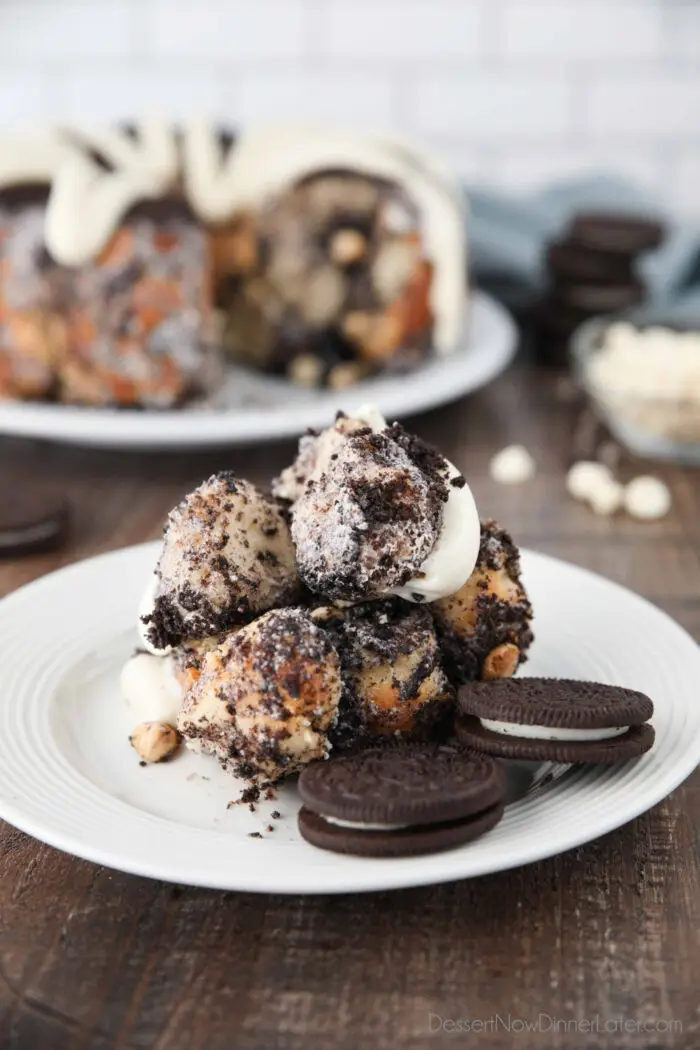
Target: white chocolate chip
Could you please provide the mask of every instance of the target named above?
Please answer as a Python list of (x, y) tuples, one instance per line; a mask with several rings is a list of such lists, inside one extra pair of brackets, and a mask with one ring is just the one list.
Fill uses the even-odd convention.
[(520, 484), (529, 480), (535, 475), (536, 467), (534, 459), (525, 447), (521, 445), (512, 445), (504, 448), (491, 459), (490, 466), (490, 474), (493, 480), (501, 484)]
[(700, 332), (680, 332), (660, 326), (637, 329), (625, 322), (610, 325), (603, 336), (601, 347), (588, 359), (586, 380), (595, 398), (605, 413), (622, 423), (655, 438), (683, 445), (700, 443)]
[(609, 486), (614, 480), (612, 473), (607, 466), (599, 462), (583, 460), (573, 464), (567, 474), (566, 483), (567, 492), (575, 499), (585, 501), (590, 500), (596, 491)]
[(667, 514), (671, 506), (671, 495), (667, 486), (658, 478), (651, 476), (639, 476), (631, 481), (625, 489), (624, 498), (626, 509), (633, 517), (644, 520), (653, 520), (661, 518)]
[(615, 513), (623, 503), (624, 489), (615, 479), (609, 468), (601, 463), (593, 461), (580, 461), (572, 466), (567, 475), (566, 484), (567, 490), (573, 498), (588, 503), (596, 514), (606, 516)]
[(622, 506), (624, 499), (624, 487), (614, 480), (610, 480), (597, 486), (588, 496), (588, 502), (596, 514), (603, 516), (609, 516), (613, 514)]

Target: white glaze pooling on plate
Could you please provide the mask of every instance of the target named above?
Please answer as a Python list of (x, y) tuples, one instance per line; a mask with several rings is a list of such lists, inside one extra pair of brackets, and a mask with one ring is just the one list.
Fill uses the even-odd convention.
[(186, 193), (195, 211), (205, 222), (224, 223), (239, 211), (257, 206), (309, 174), (324, 170), (343, 169), (392, 181), (403, 187), (419, 211), (424, 247), (434, 269), (429, 298), (435, 319), (433, 338), (438, 353), (452, 353), (459, 340), (463, 314), (466, 259), (465, 205), (453, 192), (451, 183), (438, 176), (438, 165), (423, 160), (419, 150), (409, 151), (388, 139), (357, 132), (305, 126), (273, 126), (244, 133), (223, 158), (216, 124), (200, 120), (188, 121), (183, 131), (183, 151)]
[(523, 739), (578, 742), (604, 740), (620, 736), (629, 731), (630, 726), (612, 727), (605, 727), (582, 729), (555, 727), (535, 724), (524, 724), (479, 718), (483, 728), (495, 733)]
[[(610, 831), (648, 809), (676, 787), (700, 761), (700, 707), (697, 703), (700, 651), (694, 641), (664, 614), (630, 592), (582, 570), (531, 552), (523, 552), (524, 577), (536, 610), (537, 637), (527, 671), (531, 675), (595, 680), (638, 689), (654, 697), (657, 738), (652, 752), (618, 767), (576, 767), (560, 779), (508, 805), (502, 823), (473, 844), (421, 858), (366, 860), (318, 851), (301, 840), (295, 827), (299, 800), (291, 786), (254, 815), (244, 806), (225, 807), (239, 791), (210, 757), (184, 754), (167, 764), (143, 769), (128, 742), (132, 716), (119, 696), (118, 671), (137, 640), (132, 621), (144, 579), (157, 559), (157, 543), (113, 553), (63, 570), (18, 591), (0, 603), (0, 632), (5, 642), (0, 693), (0, 816), (52, 845), (122, 870), (183, 883), (258, 892), (316, 893), (372, 890), (442, 882), (501, 870), (558, 853)], [(272, 809), (284, 815), (269, 835), (264, 831)], [(259, 831), (265, 839), (248, 839), (250, 831)]]
[(229, 367), (217, 401), (213, 406), (194, 406), (187, 410), (155, 412), (99, 409), (0, 400), (0, 432), (95, 447), (145, 449), (174, 449), (238, 445), (298, 436), (309, 427), (319, 430), (331, 425), (339, 408), (351, 415), (364, 403), (372, 401), (387, 418), (400, 419), (456, 399), (490, 381), (510, 363), (516, 347), (516, 329), (506, 310), (483, 292), (473, 292), (460, 349), (446, 357), (431, 357), (407, 375), (386, 374), (364, 381), (345, 391), (313, 391), (239, 367)]

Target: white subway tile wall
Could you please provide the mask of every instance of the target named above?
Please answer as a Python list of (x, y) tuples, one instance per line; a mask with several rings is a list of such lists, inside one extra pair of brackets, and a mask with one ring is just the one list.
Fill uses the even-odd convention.
[(436, 146), (468, 179), (493, 182), (515, 191), (527, 190), (557, 177), (607, 170), (632, 178), (680, 214), (700, 216), (700, 0), (0, 0), (0, 128), (59, 117), (89, 121), (159, 110), (175, 117), (202, 111), (235, 124), (288, 117), (330, 119), (411, 133)]

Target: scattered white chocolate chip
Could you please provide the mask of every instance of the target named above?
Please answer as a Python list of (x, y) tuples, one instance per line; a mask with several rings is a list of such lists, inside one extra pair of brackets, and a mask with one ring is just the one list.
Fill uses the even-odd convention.
[(603, 516), (609, 516), (615, 513), (622, 506), (624, 499), (624, 487), (617, 482), (612, 480), (599, 485), (589, 494), (588, 499), (589, 504), (596, 514)]
[(566, 483), (567, 490), (574, 499), (588, 503), (596, 514), (607, 516), (616, 512), (624, 501), (624, 489), (615, 479), (609, 468), (604, 464), (593, 461), (580, 461), (572, 466), (567, 474)]
[(593, 461), (582, 460), (573, 464), (569, 470), (566, 479), (566, 487), (569, 494), (576, 500), (587, 501), (599, 489), (605, 487), (614, 482), (614, 478), (609, 468), (604, 464)]
[(175, 754), (180, 745), (181, 738), (176, 729), (168, 723), (152, 721), (139, 724), (134, 730), (129, 739), (131, 744), (135, 749), (143, 761), (151, 763), (161, 762)]
[(671, 505), (671, 495), (667, 486), (658, 478), (651, 476), (638, 476), (627, 485), (624, 494), (624, 503), (629, 514), (636, 518), (644, 520), (653, 520), (661, 518), (667, 514)]
[(521, 484), (531, 479), (536, 471), (536, 465), (534, 459), (525, 447), (521, 445), (512, 445), (504, 448), (491, 459), (490, 466), (490, 474), (493, 480), (501, 484)]

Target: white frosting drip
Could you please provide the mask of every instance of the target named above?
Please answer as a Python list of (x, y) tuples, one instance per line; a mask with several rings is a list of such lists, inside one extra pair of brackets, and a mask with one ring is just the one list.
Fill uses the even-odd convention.
[(0, 142), (0, 189), (35, 183), (50, 185), (54, 175), (66, 155), (66, 146), (56, 128), (37, 128), (4, 136)]
[[(174, 132), (166, 123), (151, 119), (139, 124), (139, 139), (117, 129), (75, 133), (81, 141), (72, 141), (55, 173), (46, 213), (45, 243), (52, 256), (63, 266), (80, 266), (97, 256), (110, 240), (124, 215), (139, 201), (161, 197), (173, 185), (178, 173), (178, 155)], [(102, 154), (115, 170), (106, 172), (86, 151), (87, 146)]]
[(322, 814), (322, 819), (331, 824), (342, 827), (370, 831), (388, 831), (399, 830), (409, 826), (405, 824), (396, 824), (368, 823), (356, 821), (350, 821)]
[(159, 657), (146, 653), (138, 653), (127, 661), (122, 670), (120, 678), (120, 687), (122, 695), (139, 723), (145, 721), (160, 721), (175, 725), (182, 701), (183, 690), (176, 676), (175, 664), (172, 657)]
[[(398, 139), (375, 137), (347, 131), (299, 126), (277, 126), (245, 134), (223, 158), (216, 126), (204, 120), (191, 120), (182, 132), (182, 167), (187, 198), (198, 215), (206, 223), (225, 223), (241, 210), (258, 204), (306, 175), (321, 169), (348, 168), (367, 176), (387, 179), (403, 186), (419, 211), (425, 253), (434, 266), (429, 298), (434, 316), (434, 343), (438, 352), (447, 354), (455, 348), (460, 335), (465, 296), (466, 255), (465, 202), (459, 186), (435, 157)], [(6, 139), (0, 148), (0, 187), (39, 181), (52, 185), (46, 220), (45, 243), (52, 256), (62, 265), (79, 266), (96, 257), (113, 235), (125, 213), (139, 201), (161, 197), (176, 182), (181, 162), (174, 128), (154, 117), (140, 121), (137, 138), (120, 129), (45, 129)], [(90, 148), (103, 155), (115, 171), (106, 171), (87, 154)]]
[(566, 728), (537, 725), (530, 725), (486, 719), (480, 719), (481, 725), (487, 730), (504, 735), (527, 739), (580, 742), (602, 740), (616, 737), (628, 732), (629, 726), (582, 729)]
[(435, 268), (429, 296), (434, 317), (434, 344), (439, 353), (451, 353), (459, 339), (466, 291), (466, 254), (464, 205), (435, 161), (394, 141), (350, 132), (305, 127), (269, 128), (244, 135), (223, 160), (215, 128), (201, 121), (189, 122), (183, 131), (183, 161), (186, 190), (194, 211), (206, 222), (223, 223), (239, 211), (257, 205), (313, 171), (345, 167), (364, 175), (390, 180), (404, 187), (419, 211), (426, 254)]
[[(481, 532), (479, 516), (472, 492), (467, 483), (461, 489), (448, 484), (449, 496), (444, 506), (442, 525), (435, 545), (431, 553), (421, 566), (418, 575), (402, 586), (392, 589), (391, 593), (410, 601), (416, 601), (416, 594), (424, 601), (432, 602), (456, 593), (462, 587), (474, 570), (479, 553)], [(448, 461), (449, 479), (461, 475), (454, 465)]]

